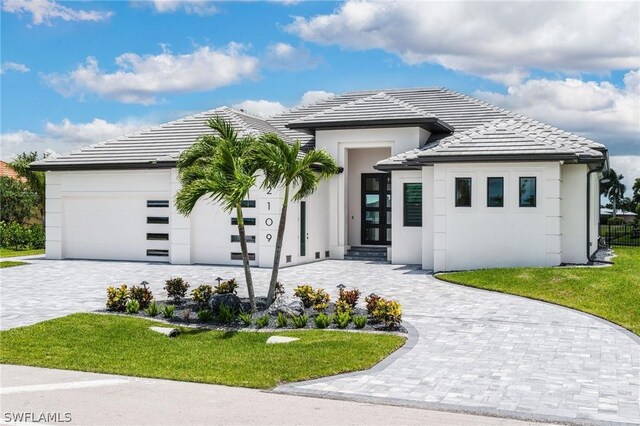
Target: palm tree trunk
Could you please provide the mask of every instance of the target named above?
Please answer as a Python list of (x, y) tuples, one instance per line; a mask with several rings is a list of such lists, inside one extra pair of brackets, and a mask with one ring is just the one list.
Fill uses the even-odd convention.
[(617, 201), (617, 193), (616, 196), (612, 197), (612, 207), (613, 205), (612, 217), (614, 218), (616, 217)]
[(237, 220), (240, 242), (245, 276), (250, 303), (252, 311), (256, 311), (256, 304), (251, 272), (249, 262), (244, 221), (242, 211), (241, 204), (236, 204)]
[(271, 304), (274, 298), (275, 292), (279, 269), (281, 255), (285, 229), (288, 205), (289, 197), (289, 185), (285, 185), (285, 190), (284, 199), (281, 212), (276, 242), (273, 265), (267, 298), (267, 304)]

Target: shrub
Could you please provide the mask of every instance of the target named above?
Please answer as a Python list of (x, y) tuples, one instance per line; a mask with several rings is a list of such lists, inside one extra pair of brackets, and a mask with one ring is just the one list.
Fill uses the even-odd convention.
[(330, 317), (324, 313), (320, 313), (314, 317), (314, 322), (317, 328), (322, 329), (328, 327), (331, 321)]
[(309, 285), (299, 285), (294, 290), (294, 295), (301, 299), (305, 308), (309, 308), (313, 305), (315, 300), (315, 296), (313, 288)]
[(343, 301), (343, 303), (351, 307), (351, 309), (355, 309), (357, 303), (360, 295), (360, 290), (353, 288), (355, 289), (349, 290), (340, 289), (339, 295), (338, 302)]
[(352, 318), (354, 324), (357, 329), (361, 329), (365, 327), (367, 322), (367, 317), (363, 315), (357, 315)]
[(239, 318), (245, 326), (250, 326), (252, 323), (252, 316), (251, 312), (240, 312), (238, 316)]
[(625, 223), (623, 218), (619, 217), (611, 217), (607, 220), (607, 224), (612, 225), (622, 225)]
[(152, 317), (153, 317), (157, 316), (160, 312), (159, 306), (158, 305), (156, 301), (152, 301), (148, 308), (145, 311), (146, 314)]
[(130, 289), (130, 298), (138, 302), (141, 309), (146, 309), (150, 304), (153, 299), (152, 291), (144, 286), (139, 287), (137, 286), (132, 286)]
[(30, 229), (30, 249), (44, 249), (46, 240), (45, 231), (44, 227), (40, 224), (33, 224)]
[(108, 310), (119, 312), (125, 311), (127, 303), (130, 295), (128, 287), (126, 284), (122, 284), (119, 288), (111, 287), (107, 287), (107, 300), (106, 305)]
[(230, 324), (233, 320), (235, 316), (235, 312), (233, 311), (231, 307), (227, 306), (225, 303), (221, 303), (219, 307), (218, 317), (220, 321), (226, 324)]
[(385, 327), (392, 329), (397, 327), (402, 321), (402, 312), (401, 305), (396, 301), (380, 298), (377, 303), (372, 315), (375, 321), (384, 323)]
[(173, 298), (175, 303), (177, 303), (184, 298), (186, 294), (189, 287), (189, 283), (178, 277), (166, 280), (164, 288), (166, 290), (168, 297)]
[(287, 326), (288, 325), (288, 321), (287, 317), (284, 313), (280, 312), (279, 312), (277, 317), (276, 320), (276, 325), (278, 328), (282, 328)]
[(320, 288), (315, 291), (313, 298), (314, 298), (313, 303), (314, 310), (318, 312), (322, 312), (327, 309), (328, 305), (329, 305), (330, 297), (328, 293), (323, 290), (325, 289)]
[(257, 318), (256, 320), (256, 324), (258, 328), (266, 327), (268, 326), (270, 322), (270, 318), (269, 315), (266, 314), (262, 316)]
[(165, 319), (170, 319), (172, 318), (174, 314), (175, 308), (173, 305), (164, 305), (162, 308), (162, 314)]
[(308, 319), (309, 319), (307, 315), (305, 314), (301, 314), (303, 315), (293, 316), (292, 318), (292, 322), (295, 328), (303, 328), (307, 326)]
[(214, 312), (208, 309), (202, 309), (198, 311), (197, 310), (197, 315), (198, 319), (202, 322), (209, 322), (213, 321), (214, 317)]
[(373, 315), (373, 311), (374, 311), (377, 305), (377, 301), (381, 299), (381, 297), (373, 293), (365, 297), (365, 302), (367, 311), (369, 315)]
[(201, 285), (192, 290), (191, 295), (193, 299), (197, 304), (199, 306), (203, 308), (207, 306), (210, 299), (214, 293), (213, 287), (210, 285)]
[(140, 305), (138, 301), (132, 299), (127, 302), (126, 307), (126, 312), (130, 314), (133, 314), (138, 313), (140, 309)]
[(349, 312), (339, 312), (334, 315), (333, 320), (340, 329), (343, 329), (347, 327), (351, 320), (351, 316)]
[(353, 309), (351, 305), (345, 300), (343, 299), (339, 299), (336, 304), (335, 309), (336, 313), (345, 313), (350, 315)]
[(236, 294), (237, 292), (238, 284), (235, 278), (229, 280), (221, 282), (219, 285), (215, 286), (214, 291), (217, 294), (232, 294), (230, 293)]
[(23, 250), (29, 248), (31, 239), (30, 235), (29, 228), (21, 225), (15, 222), (11, 222), (3, 228), (2, 237), (2, 247), (8, 247), (14, 250)]
[[(0, 176), (0, 205), (2, 205), (2, 209), (0, 209), (0, 220), (7, 223), (16, 222), (21, 224), (26, 222), (33, 217), (40, 202), (37, 194), (32, 190), (26, 182), (6, 176)], [(3, 248), (5, 246), (3, 241)]]

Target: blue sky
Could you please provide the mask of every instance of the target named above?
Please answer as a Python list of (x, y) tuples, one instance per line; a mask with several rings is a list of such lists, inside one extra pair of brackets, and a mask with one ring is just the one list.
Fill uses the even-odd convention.
[(362, 89), (397, 87), (445, 86), (594, 139), (609, 146), (614, 166), (627, 177), (640, 176), (640, 4), (636, 2), (577, 3), (403, 2), (258, 2), (154, 1), (68, 2), (48, 0), (2, 0), (2, 74), (1, 78), (2, 160), (25, 150), (64, 152), (117, 135), (222, 105), (238, 106), (258, 114), (268, 114), (334, 93)]

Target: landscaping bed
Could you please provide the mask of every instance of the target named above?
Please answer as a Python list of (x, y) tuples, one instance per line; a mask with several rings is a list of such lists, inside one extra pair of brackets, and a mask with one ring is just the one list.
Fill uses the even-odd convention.
[[(171, 338), (150, 330), (149, 326), (166, 326), (166, 324), (133, 316), (90, 314), (75, 314), (64, 317), (0, 332), (0, 363), (124, 375), (258, 388), (272, 388), (282, 383), (305, 380), (370, 368), (403, 345), (406, 338), (394, 334), (335, 332), (319, 330), (264, 332), (244, 332), (207, 330), (177, 326), (181, 332), (178, 337)], [(267, 339), (274, 335), (292, 337), (300, 339), (286, 344), (266, 344)]]

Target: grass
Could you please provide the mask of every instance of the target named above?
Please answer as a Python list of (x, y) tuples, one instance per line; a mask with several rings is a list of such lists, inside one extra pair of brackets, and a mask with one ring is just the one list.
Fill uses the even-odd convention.
[(5, 268), (13, 267), (28, 264), (27, 262), (15, 261), (0, 261), (0, 269)]
[[(148, 329), (151, 325), (166, 326), (166, 324), (133, 317), (93, 314), (75, 314), (33, 325), (0, 332), (0, 363), (84, 371), (258, 388), (270, 388), (284, 382), (292, 382), (370, 368), (404, 344), (405, 338), (395, 335), (369, 334), (315, 330), (266, 333), (258, 332), (228, 332), (182, 328), (182, 334), (173, 340)], [(266, 340), (274, 334), (301, 338), (301, 340), (286, 344), (266, 345)]]
[(565, 306), (593, 314), (620, 325), (640, 336), (640, 248), (620, 248), (613, 249), (617, 256), (613, 259), (615, 265), (605, 268), (522, 268), (492, 269), (438, 274), (437, 278), (450, 282), (485, 289), (529, 297)]
[(22, 250), (15, 250), (4, 248), (0, 248), (0, 258), (15, 257), (21, 256), (38, 255), (46, 253), (44, 249)]

